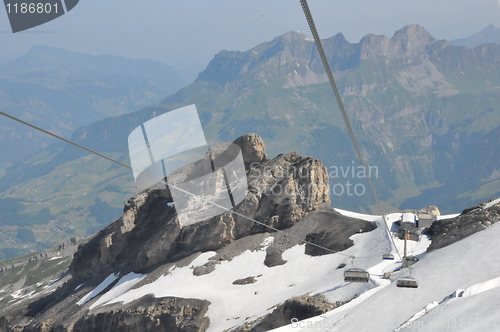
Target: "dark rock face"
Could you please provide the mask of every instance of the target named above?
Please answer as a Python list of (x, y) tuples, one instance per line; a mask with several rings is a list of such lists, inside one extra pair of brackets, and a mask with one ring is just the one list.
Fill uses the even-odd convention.
[(257, 282), (257, 280), (253, 276), (242, 279), (238, 279), (233, 282), (234, 285), (244, 285), (251, 284)]
[(492, 200), (491, 200), (464, 210), (458, 217), (450, 219), (435, 221), (429, 230), (429, 233), (432, 237), (432, 242), (428, 249), (438, 249), (453, 243), (477, 232), (487, 228), (500, 220), (500, 202), (493, 204), (488, 204), (497, 202)]
[[(319, 211), (309, 214), (305, 219), (309, 222), (313, 222), (313, 220), (317, 220), (318, 226), (315, 230), (315, 232), (307, 234), (306, 240), (310, 242), (335, 251), (341, 251), (351, 247), (354, 243), (349, 237), (357, 233), (369, 232), (373, 230), (377, 227), (376, 224), (364, 222), (360, 220), (348, 220), (340, 216), (334, 211)], [(325, 250), (309, 244), (306, 244), (305, 253), (312, 256), (317, 256), (330, 253)], [(335, 227), (330, 226), (334, 223)]]
[(268, 231), (267, 227), (255, 223), (240, 215), (243, 215), (278, 229), (288, 228), (299, 220), (306, 213), (329, 201), (328, 184), (328, 173), (319, 160), (302, 157), (295, 153), (281, 155), (268, 162), (264, 146), (259, 136), (252, 134), (238, 138), (235, 142), (241, 146), (245, 163), (254, 167), (248, 171), (249, 193), (244, 201), (237, 206), (235, 210), (239, 215), (229, 211), (206, 221), (181, 228), (174, 209), (168, 207), (167, 203), (172, 201), (169, 190), (146, 190), (133, 197), (126, 203), (123, 216), (95, 235), (90, 241), (79, 248), (70, 267), (73, 278), (77, 280), (83, 280), (117, 271), (128, 272), (145, 272), (158, 265), (178, 260), (200, 251), (216, 250), (237, 239), (249, 235)]
[(211, 322), (205, 315), (210, 304), (208, 301), (195, 299), (165, 298), (157, 299), (150, 295), (125, 305), (115, 306), (110, 310), (98, 311), (91, 314), (77, 314), (64, 320), (58, 319), (54, 316), (46, 320), (23, 327), (19, 325), (11, 326), (5, 317), (0, 318), (0, 332), (6, 332), (20, 331), (27, 332), (105, 332), (115, 331), (134, 332), (138, 331), (173, 332), (201, 332), (206, 330)]
[(283, 252), (297, 244), (303, 244), (297, 238), (305, 239), (307, 241), (328, 249), (328, 250), (317, 247), (307, 243), (305, 247), (305, 254), (313, 256), (318, 256), (327, 254), (338, 251), (342, 251), (352, 246), (355, 243), (349, 238), (354, 234), (372, 231), (377, 227), (375, 223), (368, 222), (344, 216), (328, 206), (323, 206), (309, 213), (300, 221), (287, 230), (288, 234), (297, 237), (295, 239), (283, 234), (275, 234), (273, 244), (268, 247), (264, 264), (269, 267), (286, 264), (286, 262), (282, 257)]
[(342, 302), (331, 303), (321, 294), (315, 296), (305, 295), (299, 296), (288, 300), (276, 307), (276, 309), (271, 313), (263, 318), (256, 321), (252, 324), (248, 324), (232, 331), (234, 332), (263, 332), (298, 321), (320, 315), (326, 312), (330, 311), (343, 304)]
[(251, 133), (240, 137), (233, 142), (238, 145), (241, 149), (246, 168), (248, 169), (252, 163), (260, 163), (264, 162), (268, 160), (264, 143), (262, 139), (259, 135)]
[(130, 332), (145, 331), (172, 332), (201, 332), (206, 330), (210, 323), (208, 318), (204, 316), (210, 304), (206, 301), (191, 299), (169, 298), (156, 299), (153, 297), (148, 297), (139, 307), (129, 306), (122, 309), (90, 315), (86, 315), (76, 322), (72, 330), (77, 331), (105, 332), (112, 331)]

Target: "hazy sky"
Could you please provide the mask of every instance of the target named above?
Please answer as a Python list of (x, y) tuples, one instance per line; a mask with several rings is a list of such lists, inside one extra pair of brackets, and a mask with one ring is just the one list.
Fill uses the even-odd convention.
[[(28, 51), (31, 46), (38, 44), (64, 48), (68, 50), (93, 54), (112, 54), (138, 58), (149, 58), (172, 64), (191, 64), (204, 65), (221, 49), (244, 51), (256, 45), (292, 30), (298, 30), (310, 34), (298, 0), (80, 0), (79, 4), (67, 14), (53, 21), (23, 33), (11, 34), (5, 9), (0, 9), (0, 59), (17, 57)], [(349, 42), (358, 42), (361, 37), (369, 33), (383, 34), (391, 38), (395, 31), (408, 24), (416, 23), (425, 27), (435, 38), (448, 40), (466, 37), (482, 29), (492, 23), (500, 28), (500, 0), (308, 0), (321, 36), (326, 37), (342, 31)]]

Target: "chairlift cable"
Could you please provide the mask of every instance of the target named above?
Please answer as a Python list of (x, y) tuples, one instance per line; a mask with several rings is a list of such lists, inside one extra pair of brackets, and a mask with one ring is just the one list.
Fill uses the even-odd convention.
[(376, 202), (377, 207), (381, 215), (388, 234), (401, 261), (402, 259), (401, 255), (390, 232), (389, 228), (386, 221), (386, 216), (382, 211), (381, 204), (370, 176), (364, 159), (362, 154), (346, 111), (340, 94), (334, 79), (332, 72), (325, 54), (324, 49), (311, 13), (308, 5), (307, 0), (300, 0), (307, 21), (313, 36), (318, 52), (320, 56), (338, 104), (348, 130), (358, 158), (365, 172), (368, 184)]
[[(279, 232), (285, 235), (305, 243), (327, 251), (334, 254), (336, 253), (348, 257), (352, 257), (339, 251), (333, 250), (314, 243), (273, 227), (249, 217), (211, 201), (171, 184), (167, 185), (186, 194), (199, 199), (204, 202), (230, 212), (241, 217), (258, 224), (274, 231)], [(141, 173), (141, 172), (127, 165), (107, 156), (86, 147), (41, 128), (35, 125), (8, 114), (0, 111), (0, 115), (4, 116), (48, 135), (91, 153), (109, 161), (133, 171)], [(158, 179), (148, 174), (143, 174), (159, 183), (163, 179)]]

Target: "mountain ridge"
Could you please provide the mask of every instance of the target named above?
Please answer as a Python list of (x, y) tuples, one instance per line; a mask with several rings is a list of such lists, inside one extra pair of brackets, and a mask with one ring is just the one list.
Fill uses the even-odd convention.
[(470, 48), (474, 48), (482, 44), (491, 43), (500, 44), (500, 28), (495, 27), (492, 23), (482, 30), (466, 38), (452, 40), (450, 43), (457, 46), (464, 46)]
[[(81, 126), (109, 116), (126, 113), (160, 100), (163, 95), (175, 92), (184, 85), (182, 81), (172, 68), (167, 65), (150, 60), (136, 59), (107, 55), (96, 56), (45, 46), (33, 46), (26, 54), (5, 64), (0, 67), (0, 105), (5, 112), (29, 121), (45, 129), (66, 137), (70, 136), (73, 130)], [(53, 141), (46, 136), (3, 118), (0, 123), (4, 129), (1, 137), (4, 143), (0, 152), (5, 159), (10, 164), (41, 150)]]

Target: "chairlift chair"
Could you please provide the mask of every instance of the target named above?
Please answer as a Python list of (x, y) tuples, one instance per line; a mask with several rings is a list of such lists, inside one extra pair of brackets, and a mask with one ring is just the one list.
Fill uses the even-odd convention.
[(394, 255), (390, 253), (386, 253), (384, 254), (383, 255), (383, 259), (386, 260), (394, 260)]
[(344, 281), (347, 282), (355, 282), (368, 283), (370, 279), (369, 273), (366, 271), (362, 269), (353, 267), (348, 269), (344, 271)]
[(403, 277), (398, 279), (396, 285), (397, 287), (406, 288), (418, 288), (418, 282), (415, 278), (411, 277)]
[(411, 273), (412, 269), (411, 267), (408, 267), (409, 272), (409, 276), (402, 277), (398, 279), (396, 285), (397, 287), (406, 288), (418, 288), (418, 282), (415, 278), (411, 277)]

